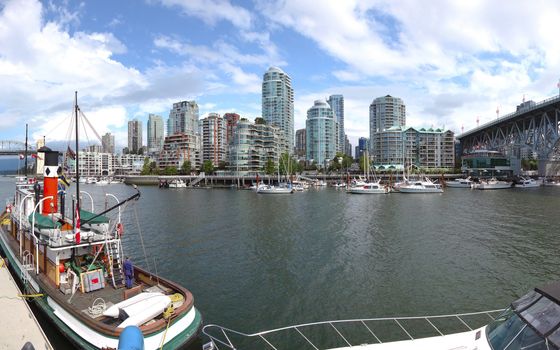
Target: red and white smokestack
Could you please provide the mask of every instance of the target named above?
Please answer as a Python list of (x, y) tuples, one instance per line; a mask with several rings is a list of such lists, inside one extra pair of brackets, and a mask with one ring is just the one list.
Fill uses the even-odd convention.
[(44, 152), (44, 183), (43, 198), (51, 196), (52, 198), (47, 199), (43, 202), (42, 213), (44, 215), (56, 213), (58, 209), (58, 175), (62, 170), (58, 163), (58, 158), (59, 154), (57, 151), (53, 151), (47, 147), (43, 147), (37, 151), (40, 152)]

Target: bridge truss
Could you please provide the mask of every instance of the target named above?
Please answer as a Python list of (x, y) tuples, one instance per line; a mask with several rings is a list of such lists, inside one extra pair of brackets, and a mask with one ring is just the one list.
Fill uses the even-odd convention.
[(529, 152), (537, 156), (538, 161), (555, 161), (560, 160), (560, 96), (540, 102), (532, 106), (524, 108), (463, 134), (458, 137), (461, 142), (463, 154), (479, 149), (496, 150), (515, 158), (520, 158), (521, 154)]
[[(0, 155), (13, 155), (24, 154), (25, 150), (25, 143), (23, 142), (11, 140), (0, 140)], [(28, 144), (28, 154), (30, 155), (36, 151), (35, 146)]]

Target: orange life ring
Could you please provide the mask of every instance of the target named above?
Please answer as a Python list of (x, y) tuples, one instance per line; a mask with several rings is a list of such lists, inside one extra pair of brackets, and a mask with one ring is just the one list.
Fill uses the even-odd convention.
[(119, 236), (123, 236), (122, 235), (124, 231), (124, 227), (122, 223), (118, 223), (116, 227), (116, 230)]

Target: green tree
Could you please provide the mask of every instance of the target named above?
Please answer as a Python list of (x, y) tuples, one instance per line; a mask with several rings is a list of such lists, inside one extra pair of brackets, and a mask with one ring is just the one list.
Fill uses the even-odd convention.
[(214, 166), (211, 160), (207, 160), (203, 162), (202, 169), (205, 174), (212, 174), (214, 171)]
[(342, 169), (344, 169), (346, 171), (352, 166), (353, 162), (354, 161), (352, 157), (347, 155), (343, 155), (342, 164), (341, 162)]
[(266, 120), (265, 119), (261, 117), (257, 117), (256, 119), (255, 117), (255, 124), (264, 124), (262, 125), (266, 124)]
[(363, 172), (366, 168), (367, 163), (368, 165), (369, 159), (364, 155), (362, 155), (360, 158), (359, 164), (360, 170)]
[(148, 175), (152, 173), (150, 167), (150, 160), (147, 156), (144, 160), (144, 162), (143, 167), (141, 171), (141, 175)]
[(270, 175), (274, 174), (276, 171), (275, 165), (272, 159), (268, 159), (265, 165), (263, 171), (266, 173), (264, 174)]
[(189, 160), (185, 160), (182, 165), (180, 171), (180, 172), (182, 175), (186, 175), (190, 174), (191, 170), (191, 163)]
[(228, 163), (224, 161), (219, 161), (218, 165), (218, 169), (221, 170), (226, 170)]
[(177, 175), (178, 172), (176, 167), (167, 166), (163, 171), (164, 175)]

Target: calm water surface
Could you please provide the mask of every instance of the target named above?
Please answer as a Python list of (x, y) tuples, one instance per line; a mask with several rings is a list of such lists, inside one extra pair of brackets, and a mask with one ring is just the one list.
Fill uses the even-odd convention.
[[(122, 211), (125, 224), (124, 249), (136, 263), (180, 283), (192, 291), (206, 323), (214, 323), (248, 333), (299, 323), (336, 319), (437, 314), (478, 311), (503, 307), (534, 286), (558, 279), (560, 270), (559, 235), (560, 188), (518, 189), (495, 191), (478, 191), (451, 189), (442, 194), (351, 195), (330, 188), (283, 196), (258, 195), (250, 191), (214, 189), (159, 189), (155, 187), (141, 187), (142, 199)], [(129, 185), (98, 186), (80, 185), (99, 201), (96, 210), (103, 210), (105, 193), (110, 192), (122, 198), (135, 192)], [(0, 198), (10, 197), (13, 191), (13, 180), (0, 177)], [(84, 206), (89, 207), (89, 199), (84, 197)], [(142, 251), (142, 237), (148, 259)], [(200, 349), (200, 343), (191, 348)]]

